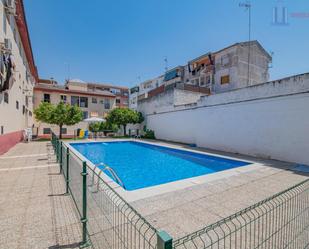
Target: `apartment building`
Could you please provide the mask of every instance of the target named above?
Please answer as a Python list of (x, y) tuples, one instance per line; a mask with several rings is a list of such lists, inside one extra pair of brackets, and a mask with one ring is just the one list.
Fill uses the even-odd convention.
[(214, 67), (215, 69), (213, 73), (214, 80), (214, 84), (211, 88), (213, 93), (219, 93), (242, 88), (266, 82), (269, 80), (269, 65), (272, 60), (271, 56), (262, 46), (258, 41), (253, 41), (249, 42), (245, 42), (237, 43), (214, 53)]
[[(138, 102), (157, 94), (161, 94), (165, 90), (173, 87), (184, 90), (181, 98), (183, 103), (187, 104), (185, 93), (189, 94), (187, 99), (191, 101), (200, 95), (198, 94), (192, 94), (192, 92), (205, 94), (204, 95), (220, 93), (266, 82), (269, 80), (269, 64), (272, 59), (268, 52), (264, 49), (258, 41), (244, 42), (236, 43), (232, 45), (215, 52), (209, 52), (191, 60), (185, 65), (176, 67), (167, 71), (163, 76), (159, 76), (161, 80), (159, 85), (153, 84), (157, 78), (146, 81), (132, 88), (130, 96), (130, 107), (134, 109), (138, 109)], [(144, 83), (151, 86), (142, 92)], [(154, 106), (158, 103), (147, 102), (148, 104)], [(193, 95), (196, 97), (192, 98)]]
[[(111, 84), (90, 83), (87, 83), (87, 90), (90, 92), (99, 92), (106, 91), (111, 93), (115, 95), (116, 97), (115, 101), (116, 105), (116, 107), (128, 107), (129, 105), (129, 90), (127, 87), (111, 85)], [(67, 86), (75, 82), (69, 81), (69, 83), (67, 83)]]
[(23, 132), (25, 128), (31, 128), (33, 124), (33, 88), (38, 78), (38, 75), (33, 56), (23, 2), (22, 0), (0, 0), (0, 7), (0, 82), (0, 154), (5, 152), (21, 140), (23, 136)]
[(211, 89), (212, 84), (214, 84), (214, 76), (215, 72), (214, 63), (214, 54), (210, 53), (206, 53), (188, 62), (187, 66), (185, 67), (184, 68), (184, 81), (185, 83), (197, 86), (207, 87)]
[[(83, 119), (91, 117), (98, 117), (105, 118), (108, 112), (113, 109), (119, 107), (128, 107), (128, 88), (124, 87), (104, 84), (92, 83), (87, 83), (80, 80), (69, 80), (64, 85), (60, 85), (56, 82), (52, 80), (39, 80), (38, 84), (34, 88), (34, 108), (38, 107), (41, 102), (48, 102), (53, 104), (57, 104), (62, 101), (62, 102), (73, 105), (77, 105), (83, 110)], [(49, 137), (52, 129), (55, 132), (59, 132), (58, 127), (36, 121), (34, 127), (34, 133), (40, 137)], [(64, 136), (70, 137), (74, 135), (74, 131), (79, 128), (87, 129), (89, 123), (81, 122), (73, 126), (65, 127), (64, 126), (62, 132)]]
[(135, 86), (130, 89), (129, 98), (129, 107), (132, 109), (137, 110), (137, 104), (138, 100), (140, 100), (144, 99), (148, 97), (148, 92), (160, 86), (164, 83), (164, 75), (162, 75), (158, 77), (151, 80), (148, 80), (143, 82), (138, 85)]

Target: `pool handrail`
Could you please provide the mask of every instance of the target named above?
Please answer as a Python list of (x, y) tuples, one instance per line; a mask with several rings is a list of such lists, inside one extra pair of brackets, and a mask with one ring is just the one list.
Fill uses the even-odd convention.
[[(95, 172), (95, 169), (99, 166), (104, 166), (101, 170), (98, 175), (98, 177), (100, 177), (100, 173), (104, 171), (105, 170), (109, 171), (114, 179), (115, 179), (117, 183), (123, 187), (125, 189), (126, 189), (124, 184), (115, 171), (109, 166), (102, 162), (101, 162), (97, 164), (96, 164), (93, 172)], [(97, 183), (97, 192), (99, 189), (99, 180)], [(92, 186), (94, 183), (94, 175), (93, 173), (92, 182)]]

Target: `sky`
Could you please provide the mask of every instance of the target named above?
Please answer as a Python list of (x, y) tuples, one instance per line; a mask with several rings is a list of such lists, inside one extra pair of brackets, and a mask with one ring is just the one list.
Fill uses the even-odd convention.
[[(110, 83), (119, 85), (132, 86), (142, 81), (156, 77), (164, 73), (166, 64), (163, 59), (167, 58), (167, 64), (168, 68), (186, 64), (190, 60), (210, 51), (216, 51), (234, 43), (248, 40), (248, 11), (238, 6), (241, 0), (113, 0), (24, 0), (27, 20), (35, 61), (41, 78), (53, 78), (62, 84), (66, 78), (75, 79), (81, 79), (88, 82)], [(273, 64), (270, 70), (270, 79), (277, 79), (300, 73), (309, 72), (309, 0), (251, 0), (252, 38), (258, 40), (268, 52), (273, 53)], [(273, 9), (284, 5), (288, 12), (288, 25), (273, 24)]]

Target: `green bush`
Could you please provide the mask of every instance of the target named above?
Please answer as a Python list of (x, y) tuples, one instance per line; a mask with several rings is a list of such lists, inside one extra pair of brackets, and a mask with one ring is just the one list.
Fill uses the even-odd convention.
[(128, 124), (136, 124), (144, 121), (144, 119), (142, 113), (140, 113), (131, 109), (127, 108), (118, 108), (111, 110), (108, 114), (107, 119), (107, 123), (110, 123), (118, 125), (118, 127), (123, 126), (124, 134), (125, 137), (126, 135), (126, 128)]
[(150, 139), (155, 139), (155, 132), (153, 130), (147, 129), (146, 129), (145, 133), (143, 137), (143, 138)]
[(100, 131), (103, 131), (110, 130), (114, 132), (117, 132), (119, 129), (118, 125), (107, 121), (108, 122), (104, 122), (100, 123)]
[(100, 123), (96, 122), (94, 123), (90, 123), (89, 126), (89, 130), (94, 133), (101, 131), (100, 130)]

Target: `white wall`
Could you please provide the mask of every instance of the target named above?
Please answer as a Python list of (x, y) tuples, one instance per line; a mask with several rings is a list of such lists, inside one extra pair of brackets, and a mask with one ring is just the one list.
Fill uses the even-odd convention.
[[(174, 141), (189, 143), (196, 143), (198, 147), (203, 147), (257, 156), (307, 164), (309, 165), (309, 113), (308, 109), (309, 103), (309, 86), (308, 75), (304, 75), (302, 83), (306, 80), (305, 84), (300, 84), (300, 89), (292, 94), (287, 93), (282, 95), (282, 89), (278, 95), (257, 100), (253, 98), (227, 103), (217, 101), (214, 105), (201, 105), (195, 108), (150, 115), (147, 116), (147, 127), (154, 130), (157, 138)], [(281, 86), (288, 81), (296, 82), (290, 78), (281, 81), (277, 85), (273, 82), (261, 85), (261, 88), (270, 90), (271, 88)], [(221, 98), (220, 94), (207, 97), (210, 98)], [(261, 92), (261, 96), (254, 97), (262, 97), (263, 91), (257, 91), (255, 86), (251, 91)], [(236, 90), (229, 95), (239, 95)], [(216, 101), (208, 101), (214, 104)], [(306, 84), (307, 89), (303, 89)], [(229, 100), (234, 98), (230, 97)]]
[(197, 102), (201, 96), (205, 95), (205, 94), (197, 92), (188, 91), (175, 88), (172, 88), (152, 97), (139, 101), (138, 102), (138, 106), (137, 110), (141, 112), (145, 115), (150, 114), (161, 112), (169, 111), (173, 110), (179, 106), (180, 106)]
[[(27, 79), (26, 75), (26, 71), (30, 72), (23, 47), (19, 48), (21, 41), (15, 21), (14, 17), (11, 15), (6, 15), (4, 8), (3, 1), (0, 1), (0, 42), (3, 43), (5, 38), (11, 39), (12, 45), (12, 54), (16, 68), (12, 75), (14, 82), (11, 89), (7, 90), (9, 98), (8, 103), (4, 102), (4, 92), (0, 93), (0, 127), (3, 126), (4, 134), (23, 130), (24, 128), (31, 127), (33, 123), (33, 118), (32, 114), (33, 110), (32, 95), (34, 83)], [(6, 33), (4, 30), (4, 20), (6, 23)], [(26, 94), (28, 97), (28, 107), (26, 104)], [(26, 113), (23, 113), (23, 106), (25, 106)], [(19, 104), (19, 108), (16, 107), (16, 100)], [(14, 30), (16, 30), (16, 35), (14, 39)], [(10, 24), (8, 21), (10, 18)]]

